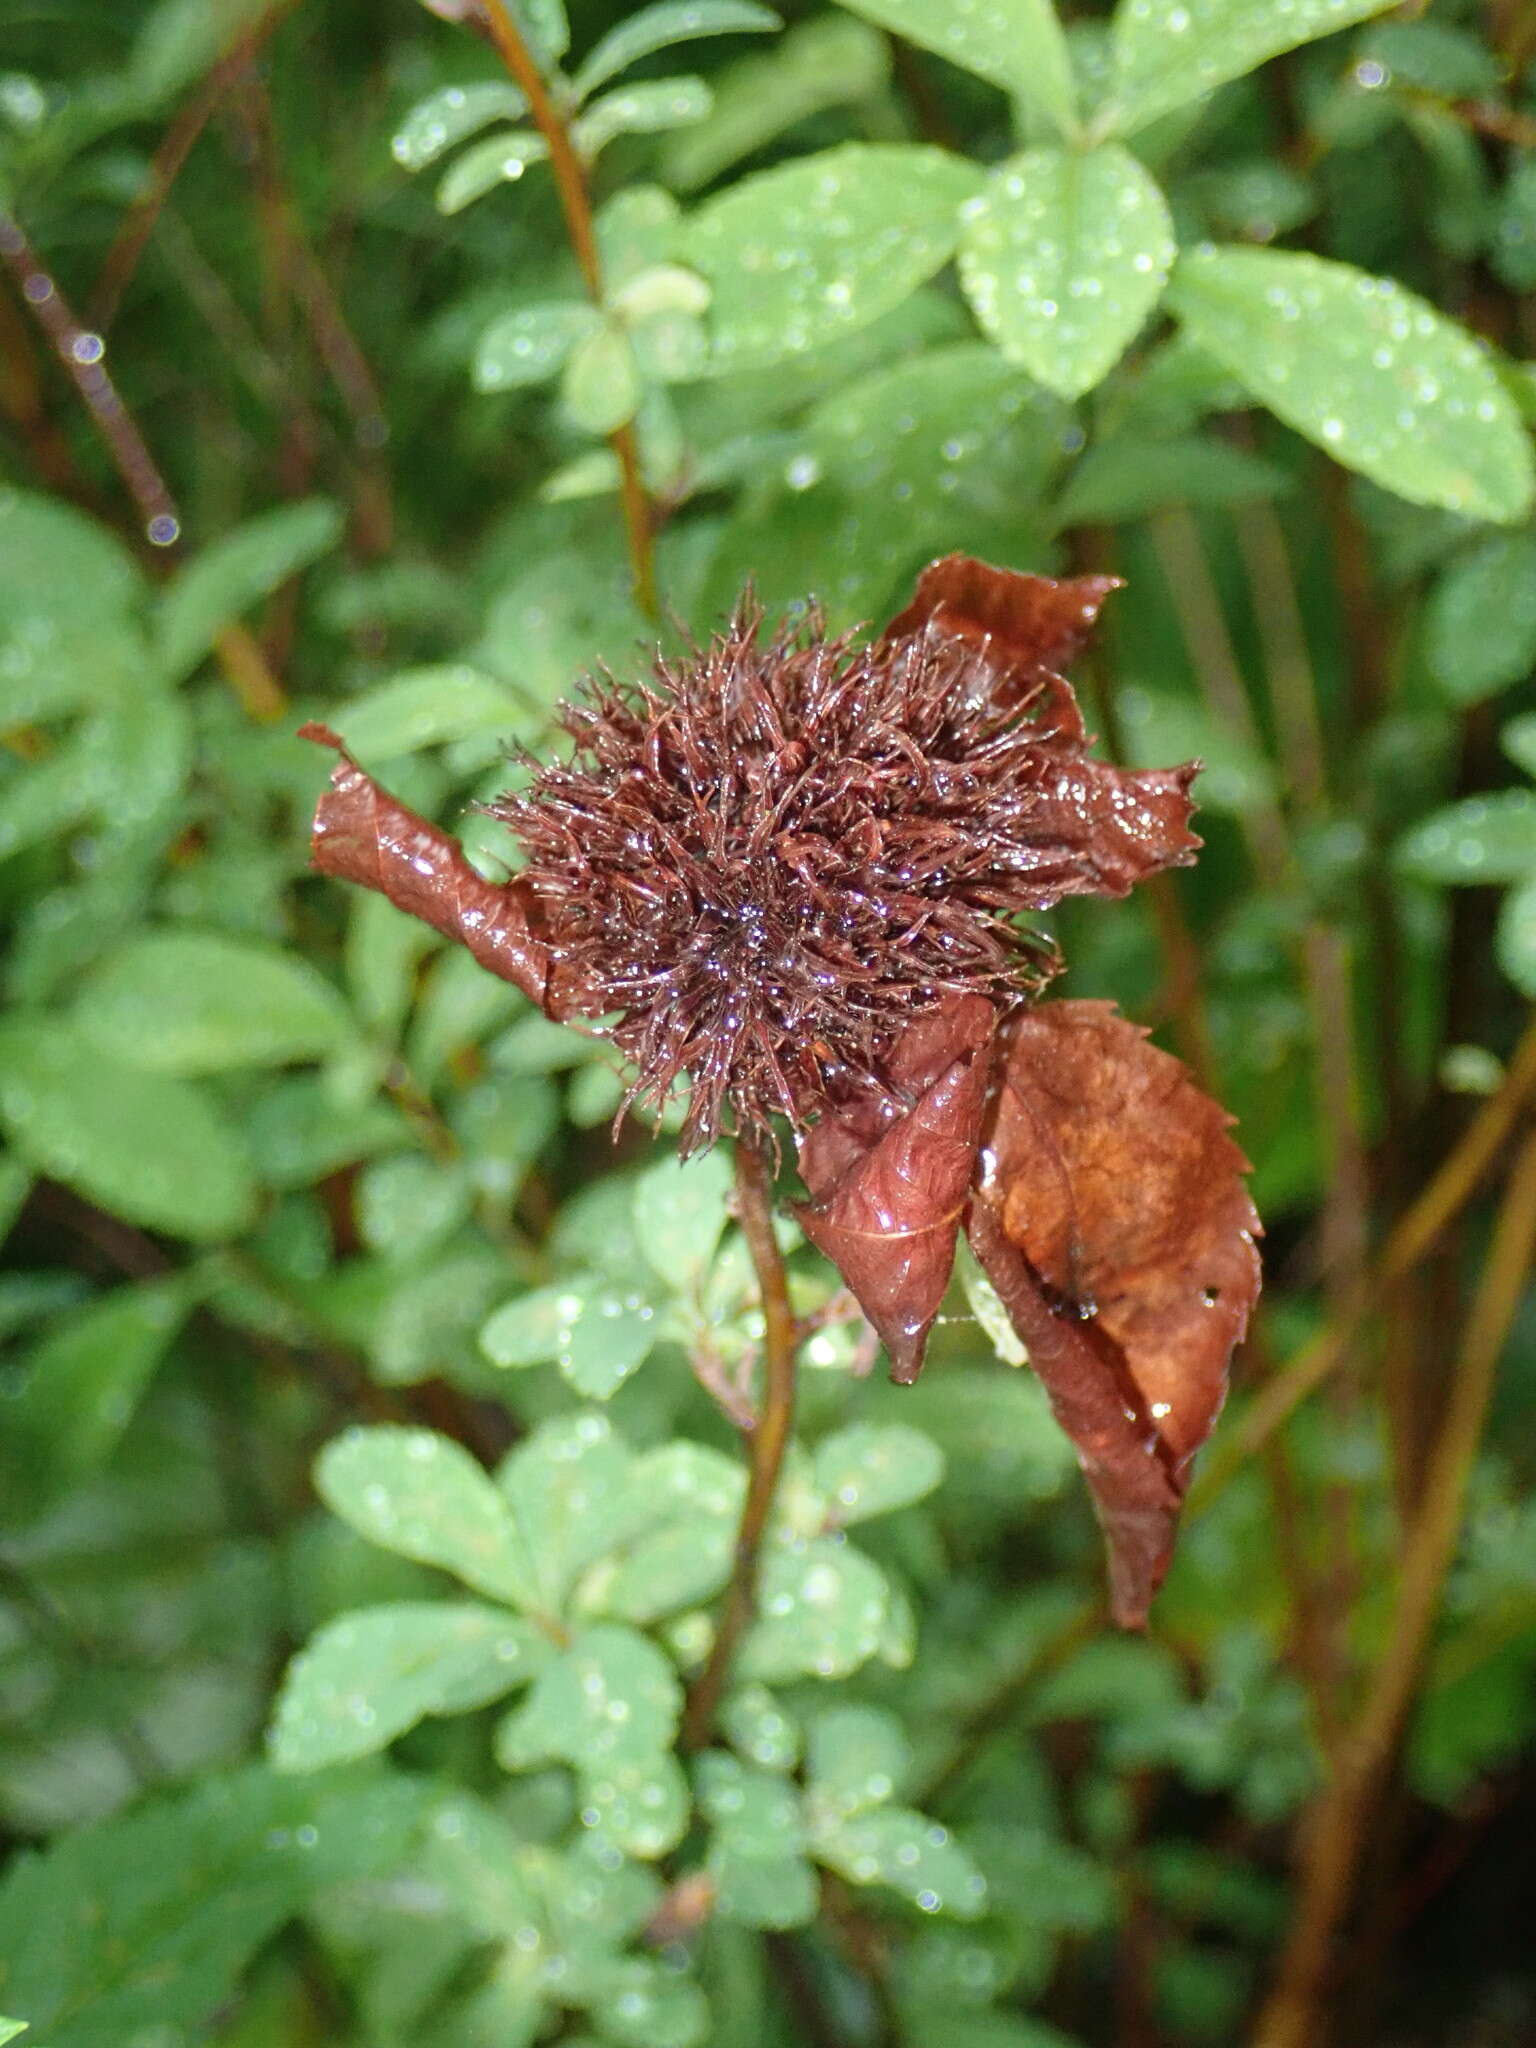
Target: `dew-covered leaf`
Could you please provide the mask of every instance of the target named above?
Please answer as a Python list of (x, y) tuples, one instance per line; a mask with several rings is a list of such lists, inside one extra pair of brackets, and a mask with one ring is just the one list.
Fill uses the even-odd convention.
[(681, 1840), (692, 1814), (688, 1783), (676, 1756), (662, 1750), (643, 1756), (615, 1758), (600, 1767), (590, 1766), (582, 1770), (583, 1823), (625, 1855), (648, 1859), (664, 1854)]
[(842, 0), (857, 13), (1038, 107), (1064, 135), (1076, 128), (1076, 92), (1067, 44), (1051, 0), (948, 0)]
[(1519, 882), (1536, 871), (1536, 791), (1513, 789), (1461, 800), (1434, 813), (1400, 840), (1396, 857), (1400, 870), (1418, 879), (1444, 885), (1483, 885)]
[(521, 1770), (548, 1760), (563, 1760), (593, 1774), (619, 1763), (648, 1764), (671, 1748), (681, 1710), (682, 1690), (675, 1671), (661, 1651), (637, 1630), (603, 1623), (583, 1630), (543, 1668), (526, 1702), (503, 1721), (497, 1739), (498, 1756), (508, 1770)]
[(487, 1704), (534, 1677), (548, 1652), (541, 1638), (525, 1623), (502, 1610), (469, 1602), (397, 1602), (350, 1612), (325, 1625), (290, 1662), (274, 1710), (267, 1747), (275, 1768), (293, 1773), (314, 1770), (379, 1751), (426, 1716), (458, 1713)]
[(26, 626), (54, 622), (116, 626), (137, 611), (147, 591), (145, 581), (127, 548), (109, 528), (59, 500), (6, 487), (0, 493), (0, 631), (20, 632)]
[(81, 1034), (111, 1058), (147, 1072), (188, 1076), (316, 1059), (338, 1048), (352, 1033), (345, 1006), (335, 989), (311, 965), (279, 947), (218, 932), (177, 927), (149, 928), (134, 935), (90, 972), (75, 1001), (74, 1017)]
[(1276, 415), (1341, 462), (1412, 501), (1498, 522), (1515, 522), (1528, 510), (1536, 484), (1528, 438), (1482, 344), (1398, 283), (1305, 253), (1218, 247), (1183, 255), (1169, 287), (1169, 302), (1189, 335)]
[(985, 1176), (970, 1215), (971, 1245), (1009, 1314), (1085, 1471), (1108, 1542), (1114, 1611), (1125, 1625), (1140, 1625), (1171, 1556), (1176, 1519), (1193, 1455), (1210, 1432), (1224, 1397), (1228, 1362), (1258, 1292), (1257, 1219), (1242, 1182), (1246, 1163), (1228, 1134), (1230, 1119), (1195, 1087), (1186, 1070), (1103, 1002), (1040, 1003), (1009, 1021), (1002, 1041)]
[(1536, 1000), (1536, 867), (1526, 880), (1510, 889), (1501, 906), (1495, 933), (1495, 954), (1501, 967), (1514, 985), (1527, 997)]
[(1101, 382), (1144, 323), (1163, 290), (1176, 251), (1166, 202), (1151, 176), (1126, 150), (1109, 144), (1088, 152), (1033, 149), (997, 167), (980, 197), (967, 205), (959, 255), (960, 278), (980, 324), (1005, 354), (1062, 397), (1075, 398)]
[(898, 1718), (882, 1709), (853, 1705), (825, 1709), (811, 1722), (807, 1753), (807, 1778), (812, 1806), (823, 1826), (890, 1800), (901, 1790), (911, 1766), (911, 1749)]
[(959, 235), (959, 207), (976, 189), (979, 173), (963, 160), (917, 145), (847, 144), (742, 180), (698, 210), (682, 236), (681, 259), (710, 282), (714, 366), (721, 372), (766, 366), (868, 324), (906, 298), (952, 255)]
[(1536, 712), (1523, 714), (1504, 725), (1499, 734), (1500, 745), (1505, 755), (1536, 781)]
[(943, 1913), (962, 1919), (979, 1917), (986, 1909), (986, 1883), (974, 1863), (947, 1828), (927, 1816), (902, 1808), (883, 1806), (857, 1813), (815, 1830), (813, 1855), (854, 1885), (884, 1884), (912, 1899), (924, 1912)]
[(442, 1162), (411, 1150), (366, 1163), (357, 1176), (354, 1199), (357, 1227), (363, 1243), (382, 1256), (406, 1263), (438, 1248), (469, 1215), (473, 1191), (463, 1167), (458, 1161)]
[(1165, 112), (1251, 71), (1270, 57), (1384, 11), (1392, 0), (1247, 0), (1123, 0), (1114, 15), (1112, 104), (1105, 121), (1123, 134), (1139, 130)]
[(1428, 664), (1442, 692), (1453, 704), (1468, 705), (1523, 679), (1536, 664), (1536, 533), (1527, 530), (1489, 537), (1455, 559), (1438, 578), (1425, 611), (1425, 648)]
[(696, 124), (707, 116), (713, 103), (710, 88), (698, 77), (682, 76), (619, 87), (593, 102), (572, 125), (572, 141), (581, 157), (590, 162), (613, 140), (623, 134), (659, 133)]
[(477, 390), (490, 391), (536, 385), (554, 379), (575, 347), (601, 327), (601, 316), (593, 305), (579, 300), (558, 300), (524, 306), (500, 317), (479, 337), (473, 360), (473, 378)]
[(379, 1425), (351, 1428), (325, 1448), (316, 1467), (316, 1486), (327, 1505), (363, 1536), (389, 1550), (451, 1572), (467, 1584), (519, 1607), (537, 1607), (538, 1578), (528, 1546), (496, 1484), (461, 1446), (428, 1429)]
[(577, 1578), (594, 1562), (622, 1546), (656, 1517), (656, 1503), (633, 1484), (634, 1458), (602, 1413), (588, 1411), (556, 1417), (544, 1423), (510, 1453), (498, 1472), (498, 1484), (510, 1507), (535, 1567), (537, 1584), (550, 1611), (560, 1612)]
[(253, 1221), (256, 1193), (249, 1157), (241, 1135), (194, 1083), (126, 1066), (106, 1056), (67, 1017), (18, 1014), (0, 1027), (0, 1120), (18, 1156), (128, 1221), (201, 1243), (237, 1235)]
[(878, 1652), (887, 1609), (888, 1589), (884, 1575), (870, 1560), (843, 1540), (828, 1536), (805, 1542), (773, 1545), (764, 1556), (760, 1574), (757, 1618), (745, 1639), (736, 1665), (741, 1676), (773, 1681), (804, 1675), (844, 1678)]
[(548, 146), (543, 136), (535, 129), (507, 129), (484, 139), (463, 152), (446, 171), (436, 188), (435, 201), (439, 213), (452, 216), (503, 183), (519, 181), (530, 167), (548, 157)]
[(391, 141), (391, 152), (396, 162), (412, 173), (436, 161), (444, 152), (494, 120), (514, 121), (525, 111), (527, 102), (521, 91), (508, 80), (487, 79), (440, 88), (413, 106), (403, 118)]
[(168, 832), (190, 766), (191, 734), (185, 706), (175, 696), (147, 687), (136, 696), (109, 704), (81, 721), (57, 747), (0, 783), (0, 859), (94, 819), (105, 837), (122, 843), (135, 833)]
[(344, 518), (332, 501), (314, 499), (264, 512), (205, 546), (166, 586), (155, 610), (158, 662), (168, 680), (180, 680), (209, 650), (220, 632), (302, 569), (331, 550), (341, 538)]
[(591, 2017), (601, 2031), (601, 2042), (614, 2044), (614, 2048), (701, 2048), (709, 2033), (710, 2011), (701, 1987), (692, 1978), (678, 1974), (651, 1958), (628, 1959), (613, 1972), (611, 1981), (590, 2006)]
[(1168, 506), (1225, 507), (1273, 497), (1291, 488), (1291, 479), (1280, 466), (1219, 439), (1195, 436), (1172, 438), (1118, 434), (1090, 448), (1075, 467), (1053, 509), (1053, 523), (1060, 529), (1127, 522)]
[(828, 1500), (833, 1520), (844, 1525), (871, 1519), (922, 1499), (940, 1484), (944, 1475), (944, 1456), (930, 1438), (904, 1425), (857, 1423), (824, 1438), (814, 1451), (813, 1468), (815, 1484)]
[(589, 1399), (608, 1400), (644, 1361), (660, 1335), (652, 1306), (639, 1295), (623, 1293), (586, 1275), (568, 1281), (541, 1289), (504, 1304), (483, 1327), (480, 1340), (486, 1356), (497, 1366), (516, 1368), (553, 1360), (571, 1385)]
[(726, 1696), (718, 1717), (721, 1732), (746, 1762), (767, 1770), (792, 1771), (798, 1763), (801, 1751), (799, 1727), (765, 1686), (750, 1681)]
[(781, 1929), (805, 1924), (816, 1913), (817, 1889), (814, 1873), (804, 1855), (805, 1833), (798, 1790), (782, 1776), (750, 1768), (722, 1751), (709, 1751), (698, 1760), (697, 1773), (700, 1803), (712, 1829), (707, 1868), (715, 1884), (716, 1909), (724, 1918), (755, 1928)]
[(579, 104), (595, 89), (643, 57), (684, 42), (717, 35), (771, 32), (782, 25), (777, 15), (754, 0), (657, 0), (621, 21), (601, 38), (575, 73), (571, 83), (572, 96)]
[(728, 1220), (727, 1206), (732, 1186), (732, 1168), (728, 1154), (716, 1149), (685, 1161), (665, 1160), (645, 1171), (635, 1182), (635, 1232), (645, 1255), (659, 1276), (675, 1291), (685, 1292), (695, 1286), (710, 1263)]

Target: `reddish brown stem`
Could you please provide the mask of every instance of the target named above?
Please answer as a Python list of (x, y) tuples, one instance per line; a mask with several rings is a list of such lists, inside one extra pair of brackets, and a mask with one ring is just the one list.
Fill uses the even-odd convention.
[[(564, 120), (528, 46), (504, 0), (481, 0), (481, 12), (488, 32), (509, 73), (528, 101), (530, 115), (546, 144), (572, 250), (590, 299), (601, 309), (604, 304), (602, 269), (585, 175)], [(636, 604), (650, 618), (659, 616), (654, 571), (654, 520), (640, 471), (638, 445), (633, 423), (625, 423), (608, 437), (619, 467), (621, 500)]]
[(733, 1572), (724, 1598), (709, 1659), (691, 1691), (683, 1723), (683, 1747), (700, 1748), (709, 1740), (737, 1648), (754, 1615), (760, 1551), (776, 1492), (793, 1421), (799, 1332), (789, 1298), (787, 1274), (772, 1222), (772, 1172), (759, 1146), (739, 1138), (736, 1147), (737, 1214), (757, 1276), (764, 1321), (764, 1382), (762, 1408), (752, 1433), (749, 1483), (738, 1531)]

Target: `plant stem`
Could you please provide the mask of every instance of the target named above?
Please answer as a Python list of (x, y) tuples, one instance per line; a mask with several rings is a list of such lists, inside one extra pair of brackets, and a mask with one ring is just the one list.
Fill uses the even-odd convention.
[(799, 1333), (789, 1296), (785, 1264), (772, 1227), (772, 1174), (761, 1148), (742, 1137), (736, 1144), (736, 1210), (757, 1277), (764, 1321), (764, 1385), (762, 1406), (752, 1433), (749, 1482), (737, 1535), (733, 1573), (725, 1594), (709, 1659), (690, 1693), (681, 1733), (684, 1748), (697, 1748), (708, 1742), (735, 1652), (755, 1610), (759, 1555), (790, 1435), (794, 1411)]
[(1467, 1483), (1485, 1423), (1500, 1354), (1525, 1288), (1536, 1239), (1536, 1137), (1532, 1134), (1517, 1157), (1460, 1346), (1445, 1421), (1427, 1466), (1422, 1510), (1407, 1536), (1397, 1597), (1386, 1642), (1357, 1724), (1338, 1754), (1335, 1778), (1324, 1791), (1303, 1837), (1304, 1865), (1297, 1910), (1274, 1990), (1259, 2017), (1253, 2048), (1316, 2048), (1324, 2032), (1335, 1938), (1351, 1902), (1377, 1796), (1407, 1720), (1459, 1529)]
[[(571, 247), (589, 297), (600, 311), (605, 306), (601, 263), (584, 171), (561, 113), (552, 98), (535, 59), (504, 0), (481, 0), (482, 18), (501, 59), (528, 102), (530, 115), (546, 144)], [(638, 445), (632, 421), (624, 423), (607, 437), (619, 466), (621, 497), (635, 601), (648, 618), (659, 616), (654, 573), (654, 519), (640, 472)]]

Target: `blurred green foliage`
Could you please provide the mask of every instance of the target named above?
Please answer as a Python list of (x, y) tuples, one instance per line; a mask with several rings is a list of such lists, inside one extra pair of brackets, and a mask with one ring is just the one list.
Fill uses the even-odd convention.
[[(0, 910), (8, 935), (0, 1078), (0, 2006), (42, 2046), (620, 2047), (1030, 2048), (1243, 2039), (1293, 1910), (1295, 1843), (1398, 1629), (1396, 1562), (1436, 1455), (1503, 1186), (1502, 1162), (1396, 1288), (1373, 1286), (1373, 1251), (1508, 1077), (1536, 974), (1536, 534), (1529, 426), (1536, 416), (1536, 42), (1526, 9), (1469, 0), (1188, 1), (856, 0), (783, 21), (755, 0), (521, 0), (514, 11), (596, 212), (587, 262), (556, 201), (546, 119), (451, 0), (22, 0), (0, 31)], [(799, 1431), (716, 1744), (681, 1755), (678, 1717), (730, 1568), (745, 1475), (726, 1408), (748, 1386), (762, 1328), (724, 1154), (676, 1164), (668, 1129), (607, 1134), (622, 1089), (599, 1040), (569, 1034), (385, 903), (305, 876), (306, 827), (324, 767), (294, 728), (314, 715), (497, 876), (510, 847), (474, 803), (515, 782), (577, 676), (714, 622), (749, 578), (772, 608), (819, 596), (837, 627), (887, 617), (929, 556), (958, 549), (1038, 570), (1113, 569), (1128, 581), (1082, 691), (1107, 746), (1136, 766), (1200, 755), (1204, 861), (1176, 887), (1059, 917), (1075, 994), (1108, 995), (1166, 1033), (1238, 1115), (1269, 1233), (1267, 1316), (1226, 1428), (1240, 1427), (1261, 1377), (1352, 1316), (1344, 1370), (1197, 1499), (1149, 1637), (1104, 1633), (1096, 1536), (1063, 1441), (968, 1275), (915, 1389), (879, 1382), (832, 1274), (782, 1225), (805, 1343)], [(1530, 1949), (1481, 1904), (1518, 1891), (1536, 1721), (1536, 1312), (1524, 1295), (1429, 1650), (1367, 1815), (1375, 1859), (1313, 2041), (1516, 2044), (1536, 2029)], [(619, 488), (632, 460), (654, 529), (661, 626), (636, 602)]]

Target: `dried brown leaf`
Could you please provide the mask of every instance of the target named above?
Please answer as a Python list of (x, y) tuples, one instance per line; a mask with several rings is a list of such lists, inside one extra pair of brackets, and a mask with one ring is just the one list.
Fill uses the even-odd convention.
[(886, 1347), (896, 1382), (910, 1383), (920, 1372), (927, 1338), (950, 1278), (959, 1227), (970, 1189), (986, 1099), (989, 1046), (997, 1017), (995, 1006), (980, 996), (952, 997), (908, 1026), (893, 1048), (888, 1063), (890, 1089), (884, 1095), (866, 1086), (829, 1110), (800, 1143), (799, 1165), (812, 1199), (798, 1213), (808, 1237), (837, 1267)]
[(1055, 1002), (1020, 1011), (1001, 1033), (972, 1238), (995, 1286), (1007, 1303), (1060, 1419), (1078, 1447), (1109, 1540), (1117, 1616), (1139, 1622), (1166, 1566), (1193, 1454), (1209, 1434), (1224, 1398), (1228, 1363), (1259, 1290), (1258, 1220), (1241, 1179), (1247, 1164), (1229, 1135), (1230, 1118), (1195, 1086), (1186, 1069), (1103, 1002)]

